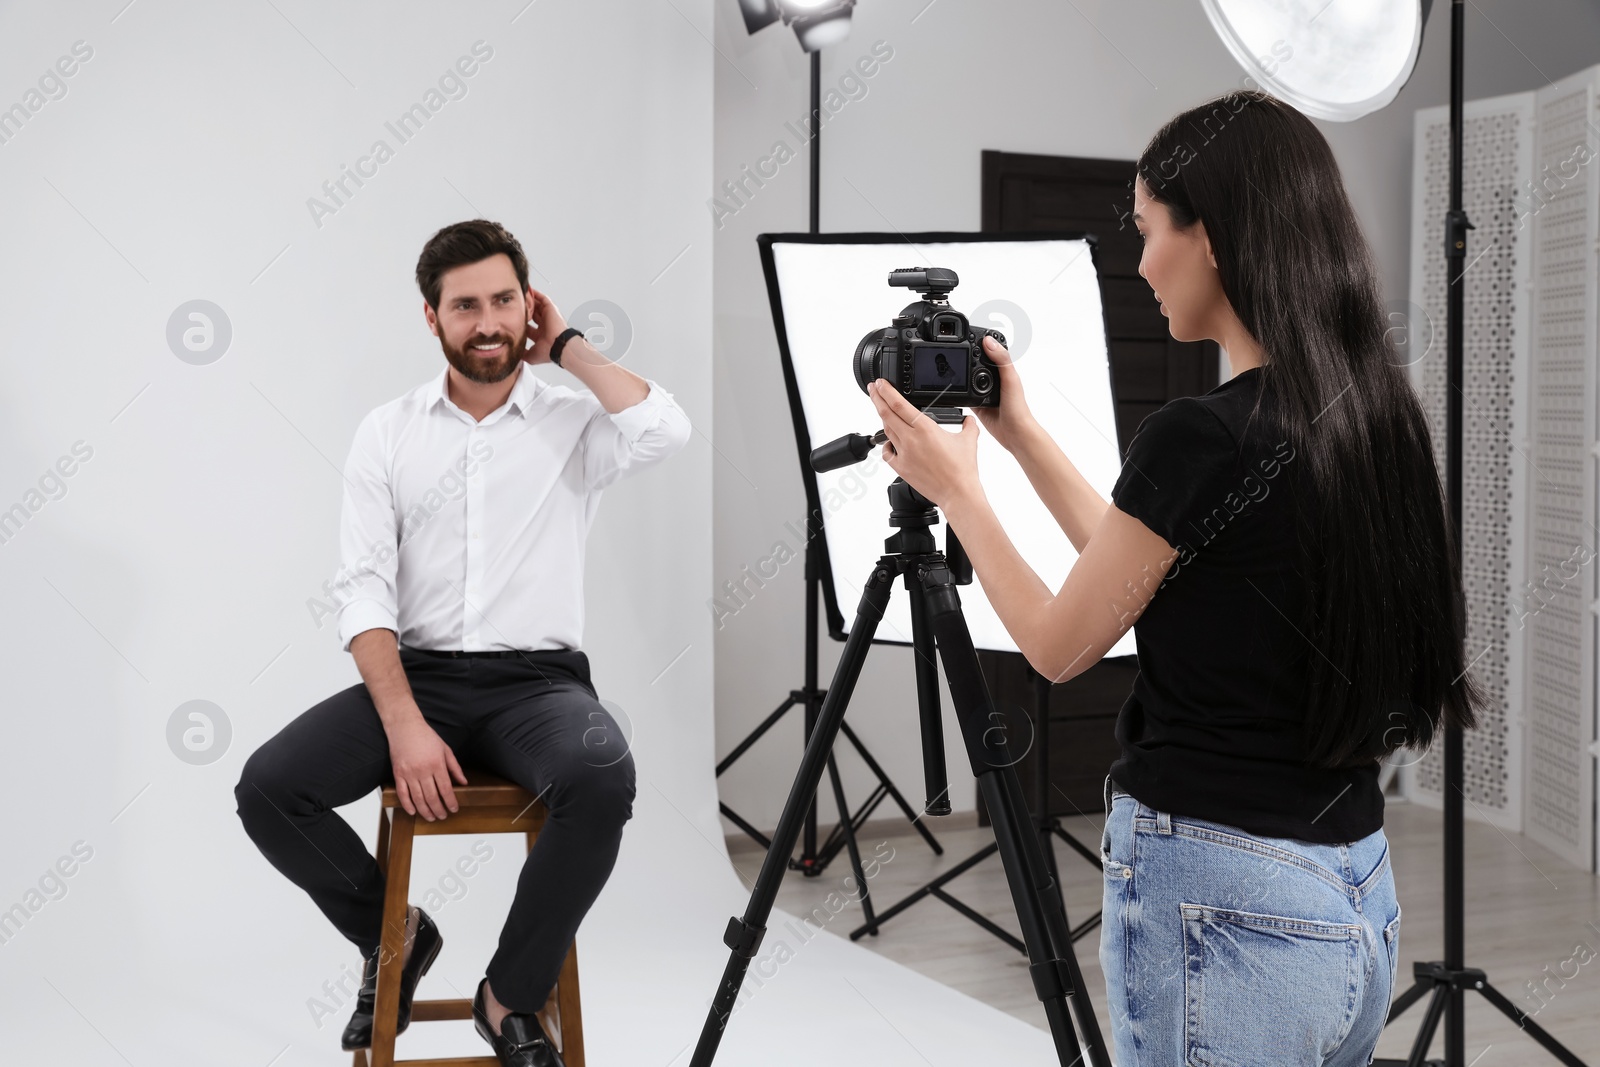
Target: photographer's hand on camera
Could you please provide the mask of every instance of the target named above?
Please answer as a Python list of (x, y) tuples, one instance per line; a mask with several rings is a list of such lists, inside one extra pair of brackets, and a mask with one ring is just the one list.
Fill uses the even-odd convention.
[(887, 465), (921, 494), (947, 511), (965, 496), (983, 493), (978, 480), (977, 459), (978, 424), (970, 415), (965, 418), (959, 435), (948, 432), (908, 401), (884, 378), (870, 384), (869, 394), (882, 420), (887, 440), (882, 453)]
[(1003, 447), (1014, 453), (1021, 444), (1027, 433), (1036, 423), (1025, 399), (1021, 379), (1006, 348), (990, 335), (983, 339), (984, 355), (994, 362), (999, 376), (1001, 401), (997, 407), (978, 407), (973, 409), (978, 419)]

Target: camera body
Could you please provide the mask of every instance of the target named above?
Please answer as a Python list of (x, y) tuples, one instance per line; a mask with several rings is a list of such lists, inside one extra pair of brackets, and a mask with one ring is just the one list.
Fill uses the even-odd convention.
[(869, 332), (857, 346), (852, 364), (858, 385), (865, 392), (871, 380), (886, 378), (908, 400), (919, 409), (999, 406), (1001, 381), (995, 363), (983, 353), (982, 339), (993, 335), (1003, 346), (1006, 342), (1000, 331), (972, 328), (967, 317), (951, 307), (946, 297), (960, 282), (955, 272), (945, 267), (895, 269), (888, 275), (889, 286), (912, 288), (925, 298), (906, 306), (895, 318), (891, 326)]

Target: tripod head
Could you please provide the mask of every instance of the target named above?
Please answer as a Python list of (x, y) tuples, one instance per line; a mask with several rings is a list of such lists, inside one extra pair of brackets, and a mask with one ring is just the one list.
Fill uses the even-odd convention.
[[(889, 525), (899, 530), (884, 541), (886, 553), (903, 556), (924, 555), (939, 555), (930, 527), (942, 520), (937, 506), (903, 479), (897, 476), (887, 489), (890, 505)], [(973, 577), (971, 562), (954, 531), (947, 525), (945, 529), (946, 543), (943, 561), (949, 568), (957, 585), (971, 584)]]
[[(898, 475), (887, 489), (890, 506), (889, 525), (900, 531), (885, 540), (887, 553), (901, 556), (937, 554), (937, 547), (929, 528), (942, 520), (937, 506)], [(810, 460), (813, 470), (820, 473), (863, 461), (873, 448), (887, 440), (883, 430), (870, 435), (846, 434), (812, 450)], [(946, 549), (942, 558), (953, 574), (956, 585), (972, 584), (973, 576), (970, 560), (952, 529), (946, 526)]]

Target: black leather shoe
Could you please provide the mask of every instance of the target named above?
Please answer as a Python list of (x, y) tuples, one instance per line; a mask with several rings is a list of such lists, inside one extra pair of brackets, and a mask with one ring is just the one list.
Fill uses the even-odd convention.
[(492, 1046), (502, 1067), (566, 1067), (535, 1015), (510, 1012), (502, 1019), (500, 1035), (494, 1033), (488, 1021), (484, 990), (488, 980), (484, 978), (480, 983), (473, 1001), (473, 1020), (478, 1033)]
[[(442, 936), (426, 912), (418, 907), (419, 916), (410, 958), (401, 970), (397, 1035), (407, 1029), (411, 1017), (413, 996), (420, 977), (426, 974), (442, 947)], [(341, 1038), (341, 1047), (346, 1051), (370, 1048), (375, 1005), (379, 958), (382, 951), (381, 946), (365, 962), (363, 984), (357, 998), (357, 1006)]]

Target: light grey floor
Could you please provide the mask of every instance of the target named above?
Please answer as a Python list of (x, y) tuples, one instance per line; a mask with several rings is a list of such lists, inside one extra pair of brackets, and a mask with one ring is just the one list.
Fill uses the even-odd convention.
[[(1527, 986), (1538, 979), (1548, 990), (1536, 1020), (1595, 1067), (1600, 1067), (1600, 878), (1573, 868), (1524, 836), (1469, 821), (1465, 828), (1467, 875), (1467, 964), (1484, 969), (1500, 991), (1528, 1012), (1540, 1007)], [(940, 901), (927, 897), (860, 944), (1043, 1029), (1044, 1014), (1033, 994), (1024, 957)], [(1440, 959), (1442, 952), (1441, 815), (1413, 804), (1391, 803), (1385, 816), (1403, 912), (1401, 983), (1409, 987), (1412, 961)], [(993, 840), (968, 814), (930, 822), (946, 853), (937, 858), (904, 822), (875, 822), (866, 827), (861, 842), (864, 855), (894, 856), (871, 877), (870, 886), (878, 911)], [(1467, 1062), (1475, 1067), (1555, 1063), (1481, 997), (1474, 996), (1467, 1001)], [(999, 857), (991, 857), (950, 885), (952, 894), (1014, 933), (1017, 928)], [(839, 902), (850, 867), (843, 854), (817, 879), (789, 872), (778, 895), (778, 907), (798, 914)], [(1100, 874), (1066, 845), (1057, 845), (1069, 917), (1076, 924), (1100, 908)], [(1104, 1026), (1105, 989), (1097, 960), (1097, 929), (1076, 943), (1089, 997)], [(1392, 1025), (1379, 1045), (1379, 1056), (1405, 1057), (1421, 1021), (1422, 1003)], [(729, 836), (730, 855), (748, 887), (764, 855), (749, 837)], [(1074, 817), (1063, 824), (1093, 850), (1099, 841), (1099, 821)], [(851, 904), (828, 923), (829, 931), (844, 934), (861, 923), (860, 906)], [(1430, 1053), (1442, 1056), (1442, 1037)]]

